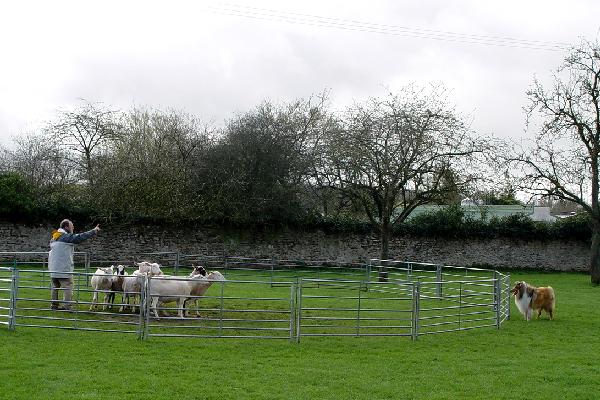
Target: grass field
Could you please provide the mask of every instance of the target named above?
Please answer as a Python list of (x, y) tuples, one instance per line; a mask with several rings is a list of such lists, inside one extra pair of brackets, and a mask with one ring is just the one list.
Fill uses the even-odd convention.
[(600, 395), (600, 310), (598, 306), (600, 288), (591, 287), (587, 275), (559, 273), (512, 273), (511, 281), (523, 279), (537, 285), (553, 285), (557, 294), (557, 313), (555, 322), (544, 319), (524, 322), (512, 304), (513, 317), (498, 330), (492, 328), (419, 337), (416, 342), (406, 338), (365, 337), (305, 338), (298, 344), (283, 340), (160, 338), (138, 341), (135, 337), (108, 333), (37, 329), (20, 327), (13, 333), (0, 326), (0, 399), (102, 399), (106, 398), (183, 399), (395, 399), (404, 398), (437, 399), (473, 398), (498, 399), (532, 398), (563, 399), (597, 399)]

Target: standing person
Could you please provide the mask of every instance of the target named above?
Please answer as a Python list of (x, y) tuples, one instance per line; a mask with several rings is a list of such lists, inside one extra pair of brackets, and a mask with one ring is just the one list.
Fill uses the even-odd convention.
[[(78, 234), (74, 234), (74, 225), (70, 220), (66, 219), (61, 222), (58, 230), (53, 231), (50, 243), (50, 249), (48, 263), (52, 284), (51, 293), (51, 308), (55, 310), (71, 310), (72, 288), (73, 284), (72, 273), (74, 268), (73, 255), (74, 257), (75, 244), (78, 244), (96, 235), (100, 229), (98, 224), (93, 230)], [(63, 290), (63, 299), (64, 305), (59, 308), (58, 295), (59, 290)]]

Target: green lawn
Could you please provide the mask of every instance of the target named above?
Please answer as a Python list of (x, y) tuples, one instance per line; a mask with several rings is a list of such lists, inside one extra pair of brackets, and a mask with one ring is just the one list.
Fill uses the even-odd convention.
[(421, 337), (416, 341), (400, 337), (365, 337), (305, 338), (298, 344), (283, 340), (160, 338), (138, 341), (131, 335), (18, 327), (15, 333), (0, 326), (0, 399), (126, 399), (130, 398), (157, 399), (390, 399), (410, 398), (433, 399), (477, 398), (488, 399), (557, 399), (561, 398), (594, 399), (600, 397), (600, 311), (599, 306), (600, 288), (591, 287), (587, 275), (559, 273), (516, 273), (511, 276), (512, 281), (523, 279), (535, 285), (553, 285), (557, 294), (557, 312), (555, 322), (544, 319), (524, 322), (512, 304), (513, 318), (497, 330), (491, 328)]

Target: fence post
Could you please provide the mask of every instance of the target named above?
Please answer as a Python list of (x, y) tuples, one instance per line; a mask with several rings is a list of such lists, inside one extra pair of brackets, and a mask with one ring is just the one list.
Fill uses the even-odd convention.
[(89, 286), (90, 284), (90, 280), (91, 278), (89, 274), (90, 274), (90, 257), (89, 257), (87, 252), (85, 252), (84, 255), (84, 268), (86, 275), (86, 286)]
[(437, 290), (437, 295), (440, 301), (441, 299), (442, 301), (442, 294), (443, 296), (442, 289), (442, 282), (443, 278), (442, 271), (442, 265), (436, 265), (436, 278), (437, 284), (436, 282)]
[(175, 275), (177, 275), (179, 271), (180, 261), (180, 253), (178, 252), (176, 252), (175, 261)]
[[(138, 311), (138, 325), (137, 330), (138, 340), (144, 340), (144, 332), (145, 330), (144, 325), (144, 321), (145, 315), (143, 311), (143, 307), (145, 307), (145, 290), (146, 282), (145, 284), (146, 277), (143, 277), (142, 283), (140, 287)], [(130, 310), (135, 313), (135, 306), (133, 305)], [(135, 298), (134, 296), (133, 304), (135, 304)]]
[(139, 306), (140, 318), (144, 321), (142, 328), (143, 333), (141, 339), (146, 339), (149, 335), (150, 325), (149, 321), (150, 315), (151, 295), (150, 297), (151, 276), (144, 275), (142, 286), (140, 290), (140, 308)]
[(501, 311), (501, 294), (500, 287), (501, 289), (499, 275), (497, 271), (494, 271), (494, 307), (496, 315), (496, 325), (497, 329), (500, 329)]
[(16, 326), (17, 297), (18, 291), (19, 271), (14, 265), (11, 269), (11, 277), (10, 304), (9, 307), (9, 331), (14, 331)]
[(367, 291), (367, 293), (370, 289), (371, 277), (372, 264), (372, 260), (370, 258), (365, 266), (366, 277), (365, 282), (365, 291)]
[(420, 300), (420, 282), (415, 282), (412, 286), (412, 319), (411, 334), (412, 340), (417, 340), (419, 333), (419, 322)]
[(458, 322), (459, 330), (461, 330), (462, 316), (462, 298), (463, 286), (463, 282), (460, 282), (459, 285), (459, 313), (458, 318), (459, 318)]
[(505, 276), (506, 282), (506, 287), (507, 291), (506, 296), (507, 294), (506, 308), (506, 312), (507, 320), (510, 320), (511, 314), (511, 306), (510, 308), (511, 300), (511, 291), (510, 293), (511, 288), (510, 279), (510, 275), (507, 274), (506, 278)]
[(277, 260), (274, 258), (271, 259), (270, 268), (270, 286), (273, 287), (273, 278), (276, 262), (277, 264)]
[(298, 343), (300, 342), (301, 334), (301, 329), (302, 307), (302, 282), (303, 282), (302, 278), (299, 278), (297, 289), (296, 298), (297, 298), (296, 303), (296, 318), (297, 316), (296, 325), (296, 342)]
[(220, 283), (220, 301), (219, 322), (219, 336), (222, 337), (223, 335), (223, 329), (224, 321), (223, 323), (224, 313), (224, 283), (222, 280)]
[(358, 287), (358, 302), (357, 307), (356, 334), (357, 337), (360, 336), (360, 321), (361, 301), (361, 284), (359, 284)]
[(297, 284), (293, 283), (290, 286), (290, 342), (294, 340), (295, 336), (295, 332), (294, 331), (295, 327), (294, 325), (296, 318), (295, 309), (296, 311), (296, 285)]

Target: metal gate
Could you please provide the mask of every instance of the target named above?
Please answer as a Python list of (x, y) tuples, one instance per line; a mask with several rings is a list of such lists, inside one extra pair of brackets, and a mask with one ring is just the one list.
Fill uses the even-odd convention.
[[(93, 303), (94, 290), (89, 284), (92, 274), (84, 272), (71, 272), (73, 287), (71, 301), (62, 302), (63, 288), (57, 289), (64, 309), (51, 309), (52, 280), (47, 270), (0, 267), (0, 324), (13, 330), (17, 327), (52, 328), (123, 333), (133, 334), (142, 339), (149, 337), (259, 338), (299, 340), (303, 337), (320, 336), (404, 336), (416, 339), (421, 335), (489, 327), (498, 327), (510, 317), (510, 276), (491, 270), (482, 270), (414, 263), (386, 262), (387, 282), (376, 281), (381, 266), (372, 262), (362, 270), (353, 267), (346, 271), (335, 265), (320, 266), (317, 271), (323, 278), (308, 278), (298, 276), (303, 271), (315, 271), (311, 263), (300, 265), (286, 261), (272, 261), (268, 269), (258, 262), (237, 259), (241, 269), (228, 268), (226, 281), (215, 281), (207, 291), (197, 295), (184, 295), (191, 315), (179, 316), (179, 305), (151, 303), (159, 294), (153, 292), (152, 283), (162, 279), (185, 281), (191, 278), (180, 276), (141, 278), (137, 293), (139, 307), (121, 309), (123, 302), (118, 293), (113, 305), (103, 299), (106, 291), (99, 291), (98, 305)], [(255, 273), (256, 280), (238, 279)]]
[(15, 284), (16, 283), (14, 269), (4, 267), (0, 267), (0, 325), (4, 325), (8, 326), (10, 330), (14, 330), (14, 320), (15, 298), (16, 291)]

